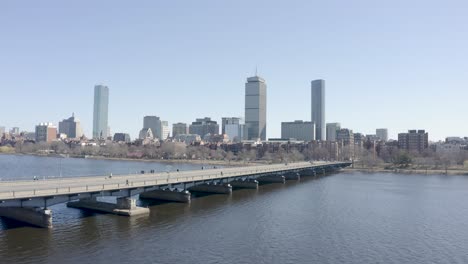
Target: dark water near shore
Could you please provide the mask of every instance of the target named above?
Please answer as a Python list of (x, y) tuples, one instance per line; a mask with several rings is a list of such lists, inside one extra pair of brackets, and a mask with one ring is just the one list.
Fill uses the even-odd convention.
[(213, 195), (194, 198), (191, 204), (166, 203), (150, 206), (150, 216), (130, 218), (106, 214), (93, 214), (59, 205), (52, 207), (54, 214), (54, 228), (50, 230), (24, 226), (5, 220), (0, 220), (0, 263), (337, 263), (468, 263), (468, 176), (447, 176), (341, 173), (317, 179), (304, 178), (298, 182), (288, 182), (284, 185), (276, 184), (261, 186), (259, 190), (237, 190), (231, 195)]

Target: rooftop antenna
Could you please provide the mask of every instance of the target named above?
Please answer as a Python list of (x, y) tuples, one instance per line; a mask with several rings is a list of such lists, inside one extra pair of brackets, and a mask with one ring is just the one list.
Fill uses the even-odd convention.
[(255, 71), (255, 76), (259, 77), (258, 76), (258, 72), (257, 65)]

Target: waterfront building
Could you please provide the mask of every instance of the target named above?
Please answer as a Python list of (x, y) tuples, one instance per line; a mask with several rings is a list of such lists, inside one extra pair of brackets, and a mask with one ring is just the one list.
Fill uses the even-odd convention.
[(74, 114), (73, 113), (71, 117), (60, 122), (59, 123), (59, 134), (63, 134), (67, 135), (67, 138), (81, 138), (83, 135), (81, 125), (79, 120), (75, 118)]
[(362, 148), (366, 140), (366, 137), (361, 133), (354, 133), (354, 145), (359, 148)]
[(189, 127), (189, 134), (196, 134), (201, 136), (202, 137), (209, 133), (213, 135), (215, 134), (219, 134), (219, 126), (216, 121), (211, 120), (211, 118), (207, 117), (203, 118), (197, 118)]
[(200, 135), (196, 134), (177, 134), (174, 139), (177, 142), (184, 142), (188, 145), (189, 145), (200, 142), (201, 140), (201, 139)]
[(386, 142), (387, 140), (388, 142), (388, 129), (384, 128), (379, 128), (381, 129), (376, 129), (376, 136), (381, 140)]
[(337, 133), (337, 142), (341, 143), (342, 146), (354, 146), (354, 135), (353, 131), (349, 129), (343, 128), (344, 129), (340, 129)]
[(172, 129), (172, 133), (173, 137), (175, 137), (180, 134), (188, 134), (188, 127), (186, 123), (179, 123), (181, 122), (173, 124)]
[(281, 125), (281, 138), (288, 139), (294, 139), (304, 141), (313, 141), (315, 138), (315, 124), (312, 122), (305, 122), (301, 120), (297, 120), (293, 122), (282, 122)]
[(267, 109), (266, 92), (267, 87), (264, 79), (258, 76), (257, 76), (247, 78), (247, 82), (245, 85), (245, 124), (246, 124), (248, 133), (247, 138), (249, 140), (266, 140), (266, 113)]
[(41, 123), (35, 127), (35, 141), (38, 142), (51, 142), (57, 139), (57, 127), (55, 126), (51, 123)]
[(315, 130), (316, 134), (315, 139), (318, 140), (322, 140), (322, 141), (326, 139), (325, 122), (325, 81), (320, 79), (312, 81), (311, 86), (311, 119), (314, 124), (315, 122)]
[(109, 88), (104, 85), (96, 85), (94, 88), (94, 100), (93, 123), (93, 139), (107, 139), (109, 135), (108, 132), (108, 115), (109, 93)]
[(399, 133), (398, 136), (398, 147), (409, 152), (421, 152), (429, 147), (428, 137), (428, 133), (424, 130), (409, 130), (408, 133)]
[(341, 124), (339, 123), (327, 123), (326, 126), (326, 140), (329, 141), (336, 141), (337, 133), (341, 128)]
[(130, 143), (131, 141), (130, 135), (127, 133), (115, 133), (113, 139), (113, 141), (117, 142), (121, 142)]
[(221, 134), (226, 134), (226, 125), (240, 125), (241, 121), (241, 118), (237, 117), (222, 117), (222, 123)]
[(143, 139), (141, 140), (148, 139), (154, 139), (154, 134), (152, 132), (151, 128), (142, 128), (144, 129), (140, 130), (139, 137), (139, 139)]

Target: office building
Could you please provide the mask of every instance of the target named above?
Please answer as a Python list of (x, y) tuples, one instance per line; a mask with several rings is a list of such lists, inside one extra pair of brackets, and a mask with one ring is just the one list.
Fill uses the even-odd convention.
[(93, 123), (93, 139), (108, 139), (106, 138), (111, 135), (108, 134), (108, 115), (109, 93), (109, 87), (102, 85), (96, 85), (94, 88), (94, 100)]
[(113, 139), (113, 141), (118, 142), (130, 143), (131, 141), (130, 135), (126, 133), (115, 133)]
[(226, 125), (239, 125), (241, 121), (241, 118), (237, 117), (223, 117), (222, 120), (222, 125), (221, 134), (226, 134), (226, 128), (225, 130)]
[(152, 133), (155, 138), (161, 139), (162, 133), (162, 124), (159, 116), (145, 116), (143, 122), (143, 129), (145, 129), (150, 128)]
[(51, 123), (41, 123), (35, 127), (35, 141), (38, 142), (51, 142), (57, 139), (57, 127), (55, 126)]
[(175, 123), (177, 124), (173, 124), (172, 129), (172, 133), (173, 137), (175, 137), (180, 134), (188, 134), (188, 127), (186, 123)]
[(305, 122), (301, 120), (297, 120), (293, 122), (282, 122), (281, 125), (281, 138), (286, 139), (293, 139), (305, 141), (313, 141), (315, 138), (315, 124), (312, 122)]
[(189, 134), (196, 134), (201, 136), (202, 137), (209, 133), (213, 135), (215, 134), (219, 134), (219, 126), (216, 121), (211, 120), (211, 118), (207, 117), (203, 118), (199, 118), (189, 126)]
[(1, 126), (0, 127), (0, 137), (4, 135), (3, 134), (5, 133), (5, 127)]
[(247, 78), (247, 82), (245, 85), (245, 124), (247, 127), (248, 132), (247, 138), (250, 140), (266, 140), (266, 110), (267, 112), (266, 89), (267, 87), (264, 79), (258, 76)]
[(247, 128), (245, 124), (226, 124), (225, 127), (225, 133), (223, 134), (226, 134), (231, 142), (240, 142), (243, 140), (247, 140)]
[(316, 134), (315, 139), (318, 140), (322, 140), (322, 141), (326, 139), (325, 114), (325, 80), (314, 80), (311, 84), (311, 113), (311, 119), (315, 124), (315, 128)]
[(399, 148), (405, 150), (409, 152), (421, 152), (426, 149), (427, 149), (429, 145), (428, 140), (428, 133), (423, 130), (409, 130), (408, 133), (399, 133), (398, 136), (398, 144)]
[(341, 128), (341, 124), (339, 123), (327, 123), (326, 126), (326, 140), (329, 141), (336, 141), (337, 133)]
[(67, 135), (67, 138), (81, 138), (83, 135), (81, 125), (79, 120), (75, 118), (74, 114), (73, 113), (71, 117), (60, 122), (59, 123), (59, 134), (63, 134)]
[(388, 129), (384, 128), (380, 128), (382, 129), (376, 129), (376, 134), (377, 138), (378, 138), (383, 141), (388, 141)]
[(161, 121), (161, 135), (160, 139), (163, 140), (167, 139), (170, 135), (170, 131), (168, 121)]
[(14, 136), (15, 136), (20, 134), (19, 127), (13, 127), (12, 129), (11, 127), (10, 134)]

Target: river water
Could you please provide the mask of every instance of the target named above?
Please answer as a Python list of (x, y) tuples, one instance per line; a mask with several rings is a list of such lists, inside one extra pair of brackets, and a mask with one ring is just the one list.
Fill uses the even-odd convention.
[[(257, 190), (236, 190), (230, 195), (212, 195), (194, 198), (191, 204), (166, 203), (150, 204), (150, 216), (128, 218), (114, 215), (94, 213), (68, 208), (62, 204), (53, 206), (54, 228), (50, 230), (26, 226), (3, 219), (0, 220), (0, 263), (222, 263), (468, 263), (468, 177), (462, 176), (342, 173), (316, 179), (306, 178), (284, 184), (263, 185)], [(68, 175), (94, 173), (128, 167), (137, 170), (142, 166), (165, 168), (166, 164), (68, 159), (62, 159), (62, 170)], [(40, 168), (49, 162), (55, 164), (56, 160), (26, 157), (28, 164), (1, 163), (1, 159), (23, 159), (23, 157), (0, 156), (1, 173), (11, 178), (10, 170), (29, 178), (31, 168)], [(183, 165), (187, 169), (194, 165)]]

